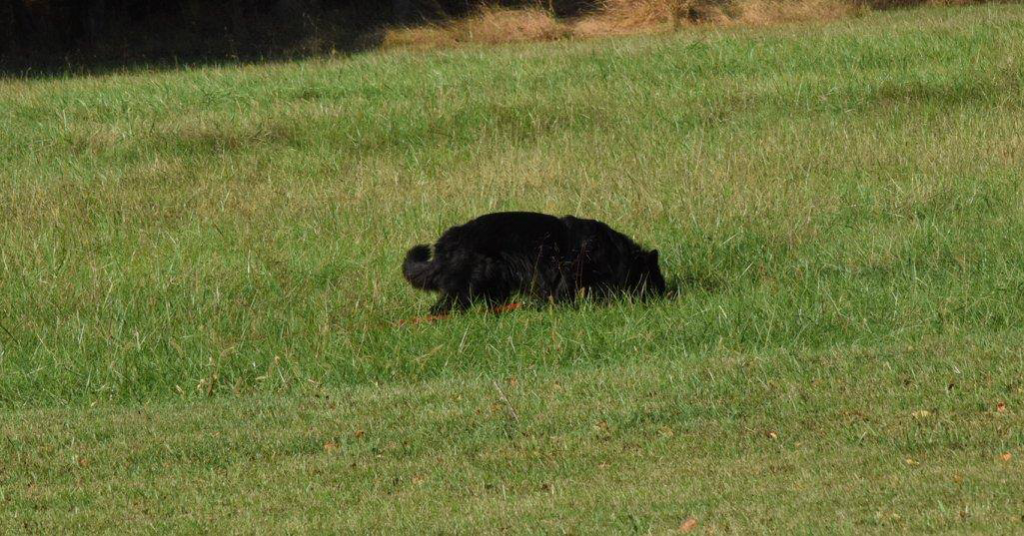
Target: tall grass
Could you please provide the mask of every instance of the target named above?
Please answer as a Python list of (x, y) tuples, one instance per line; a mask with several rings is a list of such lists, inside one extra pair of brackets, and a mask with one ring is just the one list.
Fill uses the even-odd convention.
[[(698, 356), (722, 349), (740, 352), (908, 344), (942, 335), (1014, 331), (1024, 319), (1020, 194), (1021, 70), (1015, 59), (1023, 31), (1018, 7), (938, 10), (804, 30), (798, 40), (786, 32), (738, 33), (419, 54), (398, 53), (292, 64), (29, 81), (7, 80), (0, 85), (2, 185), (0, 199), (0, 398), (7, 407), (285, 390), (311, 381), (333, 386)], [(523, 209), (599, 217), (663, 252), (664, 269), (682, 285), (679, 297), (656, 305), (526, 312), (499, 319), (474, 314), (436, 326), (398, 329), (391, 323), (423, 311), (431, 297), (411, 290), (397, 268), (405, 249), (483, 211)]]
[[(1019, 5), (891, 12), (833, 24), (745, 29), (716, 27), (686, 34), (365, 55), (346, 59), (0, 82), (0, 533), (134, 532), (641, 533), (1013, 533), (1019, 531), (1023, 432), (1024, 219), (1020, 157), (1024, 152), (1024, 10)], [(433, 325), (397, 327), (395, 321), (423, 313), (433, 300), (402, 282), (399, 265), (406, 248), (479, 213), (506, 208), (600, 217), (659, 250), (679, 293), (665, 302), (519, 311), (499, 317), (476, 312)]]

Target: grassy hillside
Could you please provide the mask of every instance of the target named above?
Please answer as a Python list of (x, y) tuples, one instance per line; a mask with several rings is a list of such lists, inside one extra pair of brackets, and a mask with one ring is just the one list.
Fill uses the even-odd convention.
[[(234, 531), (335, 529), (424, 531), (663, 532), (693, 516), (702, 532), (787, 531), (1020, 530), (1024, 289), (1024, 221), (1021, 162), (1024, 146), (1024, 10), (1019, 5), (892, 12), (821, 26), (695, 31), (675, 36), (362, 55), (351, 59), (72, 78), (0, 81), (0, 504), (0, 529), (48, 532), (65, 528)], [(435, 325), (398, 328), (395, 321), (424, 313), (432, 297), (412, 291), (398, 273), (405, 249), (483, 211), (524, 209), (598, 217), (662, 252), (663, 268), (681, 289), (677, 298), (655, 304), (516, 312), (497, 318), (476, 313)]]

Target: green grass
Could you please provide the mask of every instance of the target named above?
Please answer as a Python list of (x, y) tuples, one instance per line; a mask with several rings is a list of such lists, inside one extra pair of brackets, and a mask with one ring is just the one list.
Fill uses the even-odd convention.
[[(152, 531), (665, 532), (692, 515), (702, 532), (1012, 532), (1024, 529), (1021, 481), (1024, 326), (1024, 8), (1009, 5), (893, 12), (832, 24), (419, 53), (395, 52), (297, 63), (0, 82), (0, 532), (118, 531), (128, 527)], [(481, 212), (523, 208), (601, 218), (662, 252), (663, 270), (680, 284), (680, 296), (662, 303), (469, 315), (434, 325), (397, 328), (393, 322), (425, 312), (432, 297), (411, 290), (398, 273), (405, 249)]]

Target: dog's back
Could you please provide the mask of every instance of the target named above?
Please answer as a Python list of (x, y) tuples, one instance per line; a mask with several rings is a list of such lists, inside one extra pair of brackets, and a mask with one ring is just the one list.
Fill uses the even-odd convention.
[(450, 228), (439, 239), (435, 247), (435, 256), (443, 256), (461, 251), (469, 251), (489, 257), (496, 257), (523, 255), (529, 257), (545, 250), (565, 250), (568, 246), (567, 230), (563, 221), (556, 217), (540, 213), (526, 212), (502, 212), (484, 215), (462, 225)]

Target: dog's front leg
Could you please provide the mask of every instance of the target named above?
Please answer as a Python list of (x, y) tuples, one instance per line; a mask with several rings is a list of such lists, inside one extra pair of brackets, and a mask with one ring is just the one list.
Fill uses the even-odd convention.
[(468, 295), (460, 293), (456, 294), (448, 293), (443, 293), (437, 302), (430, 310), (431, 315), (444, 315), (448, 314), (454, 310), (461, 311), (467, 310), (471, 305), (471, 301)]
[(454, 301), (452, 295), (450, 294), (443, 293), (435, 304), (430, 308), (430, 314), (435, 316), (448, 314), (452, 309)]

